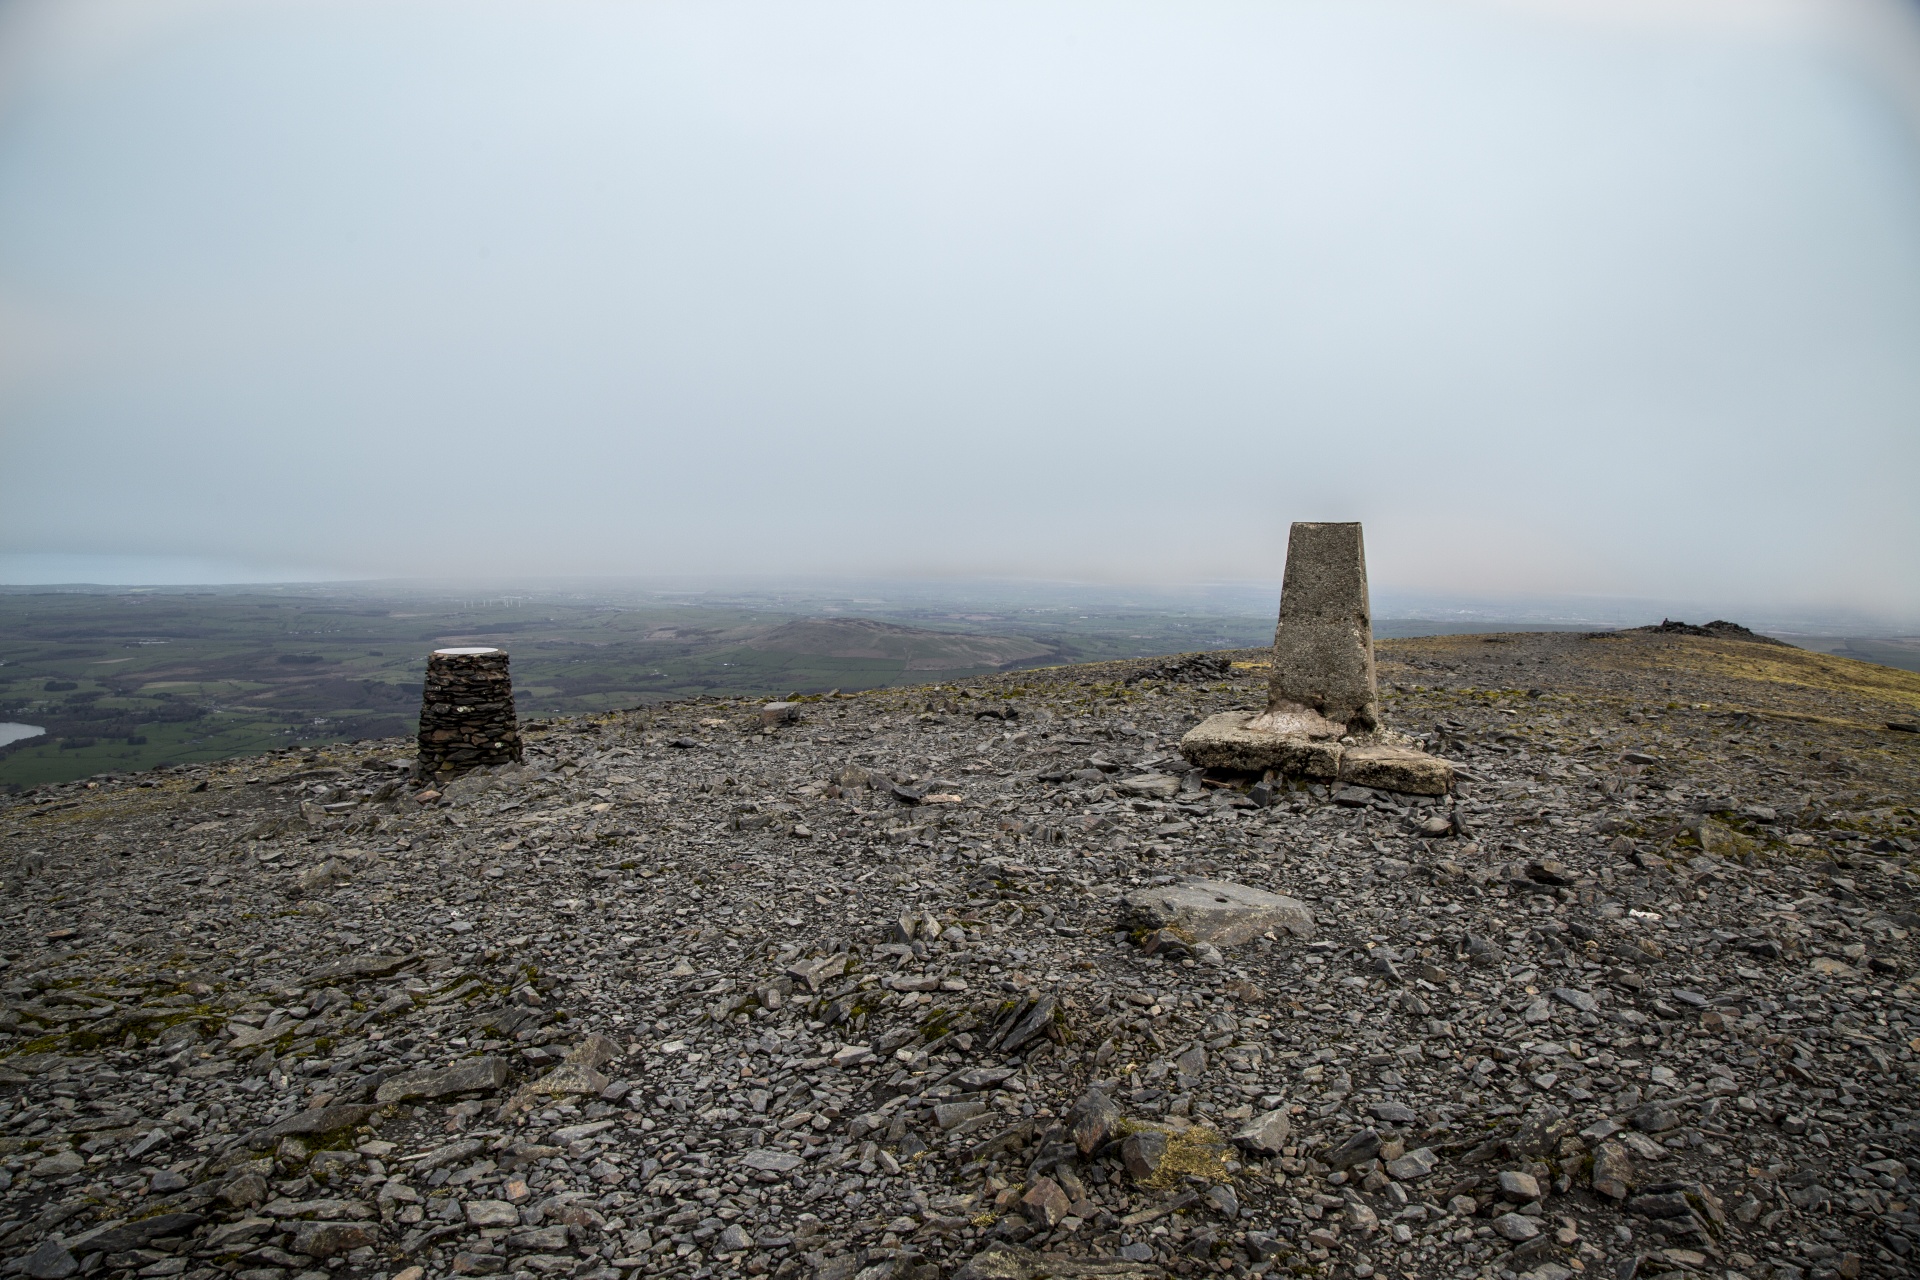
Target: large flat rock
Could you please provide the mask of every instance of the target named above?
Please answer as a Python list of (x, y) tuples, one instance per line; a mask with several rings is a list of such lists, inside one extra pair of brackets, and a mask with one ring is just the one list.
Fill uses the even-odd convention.
[(1342, 749), (1337, 742), (1263, 731), (1247, 727), (1263, 713), (1240, 711), (1214, 714), (1183, 736), (1180, 745), (1181, 754), (1195, 766), (1257, 772), (1276, 770), (1286, 775), (1331, 781), (1338, 776)]
[(1193, 878), (1172, 884), (1129, 891), (1122, 901), (1122, 926), (1131, 929), (1171, 929), (1191, 936), (1193, 940), (1227, 947), (1271, 931), (1283, 931), (1305, 940), (1314, 937), (1315, 923), (1310, 909), (1301, 901), (1237, 883)]
[(1270, 714), (1241, 711), (1213, 714), (1181, 738), (1180, 752), (1194, 766), (1250, 772), (1276, 771), (1285, 776), (1320, 781), (1338, 781), (1390, 791), (1420, 795), (1444, 795), (1452, 788), (1453, 768), (1448, 761), (1405, 746), (1374, 742), (1346, 746), (1322, 739), (1263, 731), (1255, 726), (1269, 719)]
[(1419, 795), (1444, 795), (1452, 788), (1453, 768), (1448, 761), (1411, 748), (1388, 745), (1357, 745), (1345, 749), (1339, 763), (1338, 775), (1341, 782), (1389, 791)]

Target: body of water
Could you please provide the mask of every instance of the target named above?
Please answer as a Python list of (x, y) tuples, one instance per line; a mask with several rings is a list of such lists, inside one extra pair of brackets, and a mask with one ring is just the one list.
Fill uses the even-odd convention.
[(0, 747), (13, 742), (41, 735), (47, 732), (42, 727), (12, 722), (0, 722)]

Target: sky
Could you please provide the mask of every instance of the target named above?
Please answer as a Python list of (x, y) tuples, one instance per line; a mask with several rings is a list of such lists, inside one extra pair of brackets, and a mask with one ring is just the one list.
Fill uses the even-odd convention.
[(1430, 595), (1591, 595), (1831, 608), (1920, 627), (1920, 5), (1904, 0), (1263, 0), (1259, 3), (592, 3), (59, 0), (0, 8), (0, 581), (118, 572), (125, 580), (747, 574), (1027, 577), (1142, 583), (1277, 579), (1290, 520), (1364, 520), (1375, 586)]

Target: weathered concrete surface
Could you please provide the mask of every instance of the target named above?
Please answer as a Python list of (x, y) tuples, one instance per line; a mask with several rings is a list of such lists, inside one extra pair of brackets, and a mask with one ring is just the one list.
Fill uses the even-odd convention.
[(1314, 739), (1337, 739), (1348, 734), (1348, 726), (1330, 720), (1309, 708), (1291, 704), (1284, 704), (1256, 715), (1245, 725), (1249, 730), (1269, 734)]
[(1295, 522), (1291, 527), (1270, 684), (1270, 712), (1295, 713), (1306, 709), (1354, 734), (1373, 730), (1380, 724), (1362, 529), (1359, 523)]
[(1213, 714), (1181, 738), (1180, 751), (1187, 760), (1200, 767), (1257, 772), (1273, 769), (1287, 775), (1326, 780), (1337, 778), (1343, 749), (1337, 742), (1258, 731), (1248, 725), (1260, 716), (1256, 713), (1242, 711)]
[(1450, 789), (1454, 778), (1450, 762), (1411, 748), (1388, 745), (1356, 745), (1345, 749), (1340, 759), (1338, 775), (1341, 782), (1414, 795), (1445, 795)]
[(1126, 929), (1173, 929), (1191, 936), (1192, 940), (1227, 947), (1271, 931), (1284, 931), (1302, 939), (1312, 939), (1316, 926), (1310, 909), (1301, 901), (1237, 883), (1202, 879), (1189, 880), (1130, 891), (1122, 900), (1121, 923)]
[(1409, 747), (1376, 741), (1347, 745), (1327, 740), (1264, 732), (1256, 728), (1266, 717), (1244, 711), (1213, 714), (1181, 738), (1180, 752), (1196, 766), (1247, 772), (1276, 771), (1285, 776), (1325, 782), (1337, 781), (1384, 790), (1417, 795), (1444, 795), (1451, 789), (1454, 771), (1450, 762)]

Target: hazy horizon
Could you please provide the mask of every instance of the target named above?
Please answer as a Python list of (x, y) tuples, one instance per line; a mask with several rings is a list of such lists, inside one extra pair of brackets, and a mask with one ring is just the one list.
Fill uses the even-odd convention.
[[(690, 605), (725, 599), (818, 614), (822, 599), (868, 606), (965, 609), (972, 607), (1132, 607), (1162, 612), (1190, 608), (1263, 619), (1275, 615), (1282, 582), (1277, 572), (1271, 579), (1159, 582), (1033, 577), (896, 577), (848, 575), (618, 575), (478, 576), (462, 579), (267, 576), (194, 579), (149, 572), (114, 579), (61, 576), (51, 570), (81, 567), (137, 569), (218, 569), (214, 562), (61, 557), (49, 559), (40, 575), (23, 571), (35, 558), (0, 554), (0, 592), (30, 592), (36, 588), (95, 591), (271, 591), (421, 599), (523, 597), (526, 602), (592, 599), (614, 604), (641, 599), (655, 605), (681, 596)], [(1910, 635), (1920, 631), (1920, 620), (1845, 608), (1802, 608), (1724, 598), (1668, 598), (1579, 594), (1465, 594), (1373, 587), (1374, 616), (1380, 621), (1613, 628), (1648, 624), (1667, 618), (1699, 623), (1721, 618), (1784, 634)]]
[(1920, 618), (1920, 8), (1893, 0), (1644, 3), (1364, 0), (1336, 4), (600, 5), (45, 0), (0, 13), (0, 581), (60, 562), (145, 565), (134, 573), (348, 581), (663, 576), (1127, 583), (1277, 582), (1290, 520), (1362, 519), (1379, 600), (1645, 602), (1748, 617), (1853, 617), (1898, 630)]

